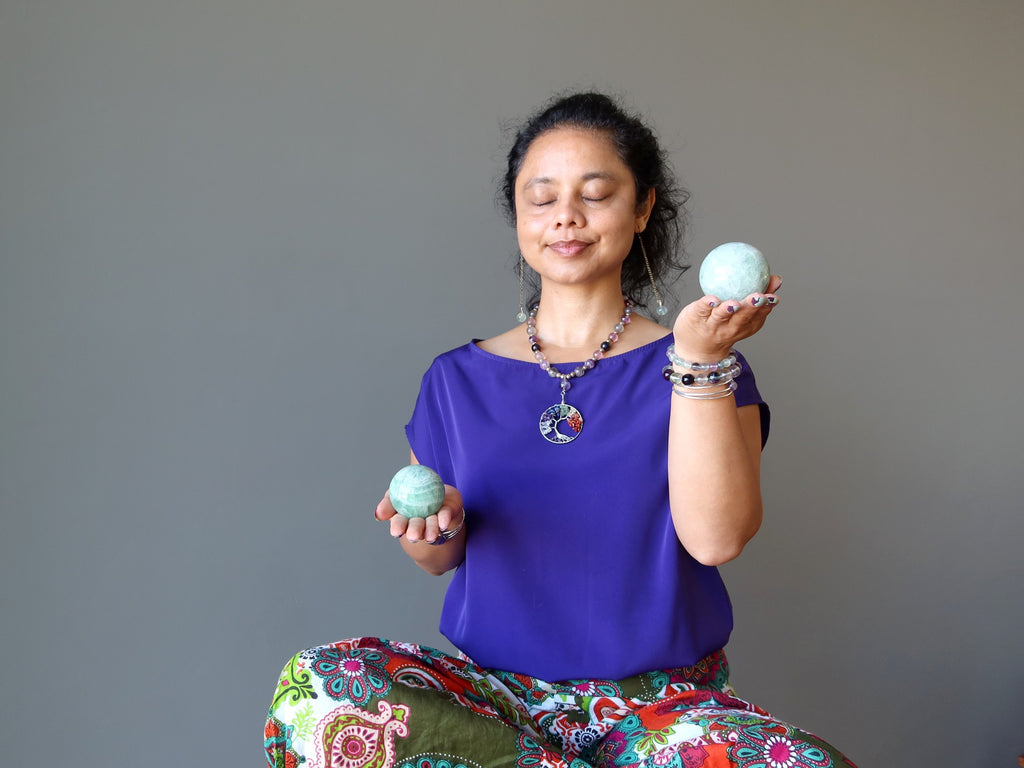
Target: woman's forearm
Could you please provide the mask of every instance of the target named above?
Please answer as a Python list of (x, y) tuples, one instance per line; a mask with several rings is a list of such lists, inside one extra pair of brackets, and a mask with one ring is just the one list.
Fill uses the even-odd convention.
[(715, 400), (689, 400), (673, 394), (669, 437), (668, 466), (672, 516), (679, 540), (694, 558), (707, 565), (719, 565), (736, 557), (758, 530), (762, 519), (762, 503), (760, 487), (760, 416), (757, 404), (737, 408), (733, 396)]

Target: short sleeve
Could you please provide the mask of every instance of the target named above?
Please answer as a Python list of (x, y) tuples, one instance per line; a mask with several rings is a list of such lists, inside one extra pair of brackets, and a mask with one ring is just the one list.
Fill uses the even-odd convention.
[(755, 376), (746, 360), (741, 354), (737, 352), (737, 358), (743, 367), (742, 372), (736, 380), (737, 386), (735, 396), (737, 407), (749, 405), (759, 405), (762, 447), (767, 443), (770, 426), (770, 410), (768, 405), (764, 400), (758, 389)]
[(448, 434), (445, 425), (445, 404), (448, 400), (444, 373), (439, 361), (435, 360), (422, 378), (420, 388), (411, 418), (404, 429), (411, 449), (419, 463), (434, 469), (446, 483), (454, 484), (454, 474)]

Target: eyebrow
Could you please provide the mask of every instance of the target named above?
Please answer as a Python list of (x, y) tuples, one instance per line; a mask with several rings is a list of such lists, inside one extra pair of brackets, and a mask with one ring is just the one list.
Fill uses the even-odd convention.
[[(582, 181), (588, 181), (598, 179), (612, 181), (616, 181), (617, 177), (612, 173), (605, 171), (591, 171), (582, 176)], [(524, 189), (525, 191), (535, 186), (552, 183), (553, 179), (549, 177), (535, 177), (525, 184)]]

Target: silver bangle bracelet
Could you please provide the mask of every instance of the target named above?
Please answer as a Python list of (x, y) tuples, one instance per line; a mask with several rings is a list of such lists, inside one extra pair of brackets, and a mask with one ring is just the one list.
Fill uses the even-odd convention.
[(730, 381), (727, 385), (721, 388), (714, 387), (699, 388), (680, 386), (673, 386), (673, 393), (676, 395), (686, 399), (697, 400), (705, 400), (722, 399), (732, 396), (737, 386), (734, 381)]
[(441, 530), (436, 540), (431, 542), (431, 546), (442, 546), (455, 537), (463, 530), (466, 518), (466, 511), (463, 507), (463, 519), (454, 529), (448, 530)]

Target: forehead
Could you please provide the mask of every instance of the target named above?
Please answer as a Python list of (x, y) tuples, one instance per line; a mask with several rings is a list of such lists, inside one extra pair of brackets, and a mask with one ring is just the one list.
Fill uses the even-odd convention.
[(598, 176), (624, 180), (632, 180), (632, 172), (620, 158), (610, 137), (603, 132), (567, 127), (562, 127), (543, 133), (533, 141), (526, 153), (517, 178), (517, 186), (523, 187), (538, 181), (571, 180)]

